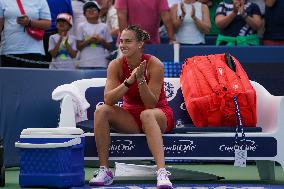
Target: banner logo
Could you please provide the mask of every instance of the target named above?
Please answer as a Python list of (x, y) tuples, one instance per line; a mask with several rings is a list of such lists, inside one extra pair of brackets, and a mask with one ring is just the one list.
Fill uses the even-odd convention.
[(111, 141), (110, 152), (112, 154), (117, 153), (121, 153), (123, 154), (129, 151), (132, 151), (135, 147), (135, 145), (134, 145), (132, 140), (120, 140), (118, 139), (114, 141)]
[[(245, 142), (246, 146), (243, 145), (238, 147), (240, 149), (250, 151), (254, 151), (252, 152), (256, 151), (258, 146), (255, 141), (251, 140), (246, 140)], [(220, 151), (233, 152), (235, 151), (235, 145), (220, 145), (219, 149)]]
[(191, 140), (187, 140), (181, 139), (183, 140), (173, 140), (173, 144), (169, 146), (164, 146), (165, 155), (166, 154), (185, 154), (189, 151), (193, 151), (195, 150), (197, 145), (193, 143), (195, 142)]

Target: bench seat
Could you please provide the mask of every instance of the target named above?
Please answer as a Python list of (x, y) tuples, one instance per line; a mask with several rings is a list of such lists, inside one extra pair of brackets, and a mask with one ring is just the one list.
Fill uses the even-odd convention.
[[(282, 136), (284, 132), (284, 103), (283, 96), (273, 96), (261, 85), (257, 82), (251, 81), (257, 95), (257, 116), (258, 120), (256, 128), (245, 128), (245, 132), (246, 136), (245, 141), (248, 154), (247, 160), (254, 160), (257, 162), (260, 178), (264, 180), (275, 180), (274, 167), (274, 161), (279, 162), (283, 169), (284, 161), (284, 152), (281, 148), (284, 143), (284, 139)], [(165, 155), (165, 159), (180, 160), (234, 160), (235, 128), (231, 127), (226, 128), (222, 127), (212, 127), (197, 128), (193, 126), (176, 129), (174, 133), (163, 135)], [(92, 79), (86, 79), (75, 81), (70, 84), (74, 85), (82, 95), (91, 105), (87, 113), (87, 121), (79, 123), (79, 127), (84, 127), (88, 129), (85, 134), (86, 138), (85, 160), (98, 160), (93, 131), (92, 126), (93, 114), (97, 106), (103, 104), (103, 91), (105, 84), (106, 78), (94, 78)], [(144, 134), (129, 134), (111, 133), (110, 160), (152, 160), (153, 158), (148, 149), (146, 139)], [(175, 120), (182, 119), (184, 123), (192, 123), (186, 110), (180, 87), (179, 78), (165, 78), (165, 88), (166, 94), (169, 104), (173, 109)], [(59, 127), (76, 127), (75, 118), (77, 111), (75, 100), (71, 95), (66, 94), (61, 101), (61, 110)], [(119, 101), (116, 105), (121, 106), (123, 102)]]

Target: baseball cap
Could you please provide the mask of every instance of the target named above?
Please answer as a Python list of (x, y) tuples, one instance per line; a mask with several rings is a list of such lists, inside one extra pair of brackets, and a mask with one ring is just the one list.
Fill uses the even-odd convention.
[(73, 24), (73, 20), (71, 15), (67, 13), (62, 13), (58, 14), (56, 21), (57, 20), (58, 21), (59, 20), (63, 20), (67, 22), (72, 26)]
[(93, 0), (95, 1), (87, 1), (83, 6), (83, 11), (85, 14), (86, 10), (86, 9), (95, 7), (99, 12), (101, 9), (100, 5), (96, 2), (98, 1)]

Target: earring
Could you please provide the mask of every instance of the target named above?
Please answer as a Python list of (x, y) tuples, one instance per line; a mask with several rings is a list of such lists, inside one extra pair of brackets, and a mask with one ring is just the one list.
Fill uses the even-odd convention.
[(141, 46), (137, 47), (140, 49), (141, 49)]

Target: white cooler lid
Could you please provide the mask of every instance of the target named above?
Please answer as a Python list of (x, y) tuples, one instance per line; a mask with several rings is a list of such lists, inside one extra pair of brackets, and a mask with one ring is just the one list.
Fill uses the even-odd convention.
[(79, 128), (75, 128), (71, 127), (69, 128), (67, 127), (61, 128), (57, 127), (59, 128), (30, 128), (24, 129), (21, 133), (21, 135), (54, 135), (80, 135), (84, 133), (85, 132), (81, 129)]

